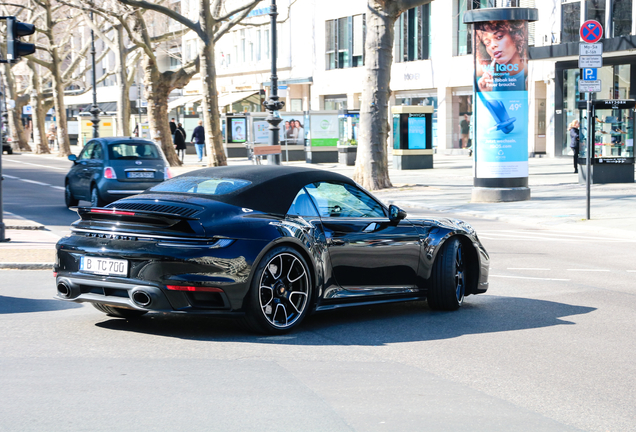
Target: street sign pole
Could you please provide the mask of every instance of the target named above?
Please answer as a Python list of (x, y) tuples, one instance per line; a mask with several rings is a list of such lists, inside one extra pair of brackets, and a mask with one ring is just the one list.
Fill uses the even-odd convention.
[(586, 219), (590, 220), (591, 217), (590, 212), (591, 188), (591, 153), (593, 145), (592, 144), (592, 129), (594, 125), (592, 115), (592, 108), (591, 93), (586, 93), (587, 117), (587, 129), (586, 144), (587, 148), (586, 153)]
[[(603, 44), (599, 42), (603, 35), (603, 29), (601, 24), (594, 20), (587, 20), (581, 26), (579, 32), (580, 36), (584, 43), (579, 43), (579, 67), (582, 71), (584, 80), (588, 78), (585, 74), (585, 68), (602, 68), (602, 60)], [(590, 220), (591, 177), (592, 171), (591, 166), (593, 146), (593, 139), (592, 128), (594, 127), (593, 110), (591, 98), (591, 92), (601, 91), (601, 84), (600, 80), (596, 80), (596, 73), (593, 73), (594, 80), (580, 81), (579, 92), (584, 91), (586, 95), (587, 121), (586, 149), (586, 219)]]

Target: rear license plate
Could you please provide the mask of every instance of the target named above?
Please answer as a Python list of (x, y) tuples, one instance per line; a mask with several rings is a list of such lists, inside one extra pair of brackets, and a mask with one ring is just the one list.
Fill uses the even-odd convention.
[(130, 172), (127, 172), (127, 178), (152, 178), (156, 177), (154, 172), (144, 171), (134, 171)]
[(83, 256), (80, 260), (80, 271), (95, 274), (104, 275), (127, 276), (128, 261), (124, 260), (120, 260), (107, 258), (102, 258)]

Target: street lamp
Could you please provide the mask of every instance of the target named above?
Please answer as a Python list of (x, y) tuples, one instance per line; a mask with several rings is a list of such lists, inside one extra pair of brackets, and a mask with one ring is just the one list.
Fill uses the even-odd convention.
[[(95, 57), (96, 53), (95, 48), (95, 42), (94, 33), (91, 28), (91, 45), (92, 67), (92, 87), (93, 103), (89, 111), (92, 115), (91, 120), (93, 131), (93, 138), (99, 138), (99, 121), (100, 123), (99, 114), (100, 110), (97, 104), (96, 79), (96, 70)], [(91, 10), (90, 16), (92, 22), (93, 20), (93, 12)]]
[[(270, 8), (271, 42), (271, 89), (269, 99), (263, 103), (269, 114), (266, 120), (269, 124), (269, 145), (279, 145), (279, 125), (282, 121), (278, 113), (284, 106), (284, 102), (279, 100), (278, 91), (277, 62), (277, 42), (276, 23), (277, 11), (276, 0), (272, 0)], [(268, 164), (280, 165), (280, 154), (268, 155)]]

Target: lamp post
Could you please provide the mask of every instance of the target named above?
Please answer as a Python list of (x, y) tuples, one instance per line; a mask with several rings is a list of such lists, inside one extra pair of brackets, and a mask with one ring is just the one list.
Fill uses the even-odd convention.
[[(277, 11), (276, 0), (272, 0), (270, 5), (271, 45), (270, 54), (271, 52), (271, 89), (269, 99), (263, 103), (269, 114), (266, 120), (269, 124), (269, 145), (279, 145), (279, 125), (282, 121), (278, 113), (284, 106), (285, 102), (279, 101), (278, 90), (278, 86), (277, 67), (276, 63), (277, 59), (277, 42), (276, 23)], [(280, 165), (280, 154), (268, 155), (268, 164)]]
[[(7, 124), (6, 101), (4, 95), (6, 89), (2, 88), (0, 104), (0, 145), (4, 145), (5, 135), (5, 131), (4, 130)], [(3, 179), (2, 172), (2, 150), (0, 146), (0, 242), (7, 242), (11, 239), (5, 237), (5, 225), (3, 222), (2, 185), (1, 183)]]
[[(89, 111), (92, 115), (91, 120), (93, 131), (92, 137), (95, 138), (99, 137), (99, 121), (100, 123), (99, 114), (99, 108), (97, 104), (96, 79), (96, 73), (95, 54), (96, 56), (94, 33), (91, 28), (91, 40), (92, 82), (92, 87), (93, 103)], [(93, 12), (91, 10), (90, 16), (92, 22), (93, 19)]]

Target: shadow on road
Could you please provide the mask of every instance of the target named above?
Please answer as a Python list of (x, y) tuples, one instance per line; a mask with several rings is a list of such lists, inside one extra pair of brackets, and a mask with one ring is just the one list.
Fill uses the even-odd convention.
[(425, 302), (416, 302), (345, 309), (319, 313), (307, 318), (299, 329), (284, 336), (272, 336), (254, 335), (243, 329), (234, 321), (205, 317), (150, 314), (136, 320), (111, 319), (96, 324), (99, 328), (202, 341), (222, 341), (300, 345), (380, 345), (392, 343), (450, 339), (465, 335), (523, 330), (562, 325), (575, 325), (563, 317), (590, 313), (594, 308), (547, 301), (512, 297), (484, 296), (480, 298), (470, 298), (458, 312), (434, 312), (427, 307)]
[(41, 312), (54, 311), (82, 307), (80, 304), (65, 302), (54, 300), (33, 299), (14, 297), (0, 296), (0, 314), (9, 314), (22, 313)]

